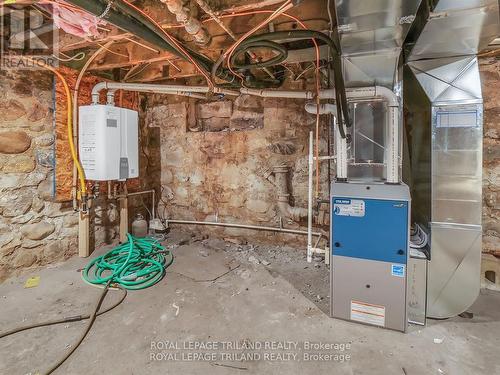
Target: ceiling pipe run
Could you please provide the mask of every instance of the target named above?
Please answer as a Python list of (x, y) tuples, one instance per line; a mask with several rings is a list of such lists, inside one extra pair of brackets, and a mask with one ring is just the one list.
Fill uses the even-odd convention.
[[(93, 104), (99, 104), (99, 95), (102, 90), (112, 90), (111, 95), (113, 95), (113, 92), (120, 89), (130, 91), (154, 93), (187, 96), (197, 96), (193, 93), (207, 93), (211, 90), (206, 86), (195, 86), (173, 85), (162, 85), (148, 84), (132, 83), (110, 82), (100, 82), (93, 87), (92, 92), (92, 98)], [(211, 91), (216, 94), (231, 96), (238, 96), (240, 95), (238, 91), (223, 89), (215, 87)], [(110, 99), (108, 96), (108, 103)]]
[[(349, 99), (358, 99), (382, 97), (387, 100), (390, 106), (399, 106), (399, 100), (396, 94), (391, 90), (382, 86), (370, 86), (372, 87), (352, 88), (346, 88), (346, 94)], [(259, 89), (241, 88), (240, 91), (243, 94), (258, 96), (263, 97), (284, 98), (307, 99), (312, 99), (316, 97), (316, 93), (312, 91), (273, 90), (263, 89)], [(320, 90), (319, 95), (319, 99), (335, 99), (335, 89), (328, 89), (326, 90)]]

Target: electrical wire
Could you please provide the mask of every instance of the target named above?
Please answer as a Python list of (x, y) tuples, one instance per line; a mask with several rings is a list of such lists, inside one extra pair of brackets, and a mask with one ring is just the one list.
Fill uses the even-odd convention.
[(122, 81), (125, 82), (130, 79), (135, 77), (141, 73), (148, 67), (152, 64), (149, 62), (143, 64), (139, 64), (130, 69), (124, 76)]
[(96, 43), (99, 47), (104, 49), (108, 52), (115, 55), (122, 57), (129, 58), (129, 55), (126, 55), (112, 50), (97, 42)]
[(86, 57), (86, 53), (83, 52), (79, 52), (72, 56), (69, 56), (61, 52), (59, 53), (65, 57), (66, 58), (62, 58), (53, 54), (52, 56), (58, 60), (64, 62), (76, 61), (80, 61), (84, 59)]
[(414, 249), (422, 249), (426, 247), (428, 243), (428, 235), (422, 228), (419, 224), (415, 224), (415, 232), (411, 234), (410, 241), (410, 247)]

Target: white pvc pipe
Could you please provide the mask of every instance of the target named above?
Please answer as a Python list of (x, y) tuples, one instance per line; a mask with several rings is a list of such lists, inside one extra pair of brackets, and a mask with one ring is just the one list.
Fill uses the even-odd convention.
[(399, 119), (399, 108), (395, 106), (389, 106), (389, 124), (393, 125), (387, 127), (388, 131), (387, 137), (388, 141), (386, 149), (386, 158), (387, 162), (386, 171), (386, 178), (387, 182), (395, 184), (399, 183), (399, 125), (398, 127)]
[(309, 134), (309, 142), (308, 171), (308, 216), (307, 247), (307, 262), (310, 263), (312, 262), (312, 251), (313, 253), (312, 244), (312, 229), (313, 193), (313, 168), (314, 164), (313, 149), (313, 134), (312, 130)]
[[(385, 98), (389, 102), (389, 106), (399, 106), (398, 98), (394, 92), (387, 88), (382, 86), (370, 86), (372, 87), (350, 88), (346, 88), (346, 94), (349, 99), (357, 99), (381, 97)], [(307, 99), (312, 99), (316, 97), (316, 92), (310, 91), (280, 90), (258, 89), (241, 88), (240, 90), (241, 94), (253, 95), (263, 97), (284, 98)], [(319, 95), (319, 99), (335, 99), (335, 89), (327, 89), (325, 90), (320, 90)]]
[[(337, 108), (335, 104), (328, 103), (324, 103), (319, 105), (319, 114), (331, 114), (336, 115)], [(317, 114), (318, 110), (318, 107), (316, 103), (310, 102), (305, 104), (305, 111), (311, 114)]]
[(275, 90), (259, 89), (241, 88), (240, 90), (241, 94), (245, 94), (250, 95), (263, 97), (284, 98), (307, 99), (312, 99), (316, 96), (313, 92), (303, 91), (295, 91)]
[[(148, 84), (134, 83), (109, 82), (100, 82), (93, 87), (92, 92), (92, 99), (94, 104), (99, 103), (99, 94), (101, 90), (116, 90), (120, 89), (129, 91), (133, 91), (153, 93), (178, 95), (187, 96), (194, 96), (194, 93), (207, 93), (211, 90), (206, 86), (195, 86), (173, 85)], [(239, 96), (240, 92), (215, 87), (212, 92), (216, 94), (221, 94), (231, 96)]]
[(347, 178), (348, 165), (347, 160), (347, 139), (342, 137), (341, 138), (338, 122), (336, 118), (337, 117), (333, 117), (334, 124), (335, 138), (336, 160), (336, 179), (344, 182)]
[[(309, 232), (301, 230), (290, 229), (278, 227), (273, 227), (253, 225), (218, 222), (195, 221), (191, 220), (186, 220), (166, 219), (165, 221), (167, 228), (171, 224), (176, 224), (199, 225), (218, 226), (223, 227), (236, 228), (258, 230), (278, 232), (292, 234), (305, 235)], [(313, 232), (312, 234), (318, 237), (318, 242), (323, 236), (323, 234), (319, 232)]]

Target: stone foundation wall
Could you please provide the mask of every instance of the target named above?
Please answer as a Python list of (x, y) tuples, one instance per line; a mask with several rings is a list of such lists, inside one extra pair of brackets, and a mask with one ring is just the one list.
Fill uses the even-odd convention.
[[(308, 134), (314, 127), (314, 116), (303, 111), (303, 101), (247, 97), (216, 102), (149, 95), (141, 99), (141, 167), (140, 189), (156, 188), (161, 198), (159, 212), (161, 216), (178, 219), (209, 220), (279, 226), (281, 218), (285, 227), (305, 229), (305, 222), (298, 223), (283, 216), (278, 207), (276, 187), (272, 184), (272, 168), (282, 164), (289, 168), (290, 205), (298, 207), (307, 207), (307, 156)], [(58, 162), (54, 157), (54, 131), (53, 78), (43, 72), (8, 73), (0, 71), (0, 230), (0, 281), (15, 270), (51, 263), (77, 253), (77, 216), (73, 211), (71, 202), (54, 202), (54, 172)], [(497, 59), (481, 59), (481, 70), (485, 103), (484, 146), (484, 252), (500, 253), (500, 219), (498, 197), (500, 189), (499, 137), (500, 96), (500, 64)], [(119, 216), (116, 202), (103, 199), (96, 208), (93, 230), (96, 246), (117, 240)], [(206, 227), (193, 227), (196, 231), (213, 233), (219, 236), (239, 236), (254, 241), (278, 242), (304, 246), (305, 238), (266, 232)], [(320, 189), (324, 199), (328, 196), (328, 163), (322, 163)], [(328, 125), (322, 120), (320, 152), (326, 154), (328, 146)], [(150, 196), (142, 199), (134, 198), (130, 205), (147, 216), (143, 203), (150, 207)]]
[(492, 253), (500, 256), (500, 61), (496, 58), (484, 58), (480, 60), (480, 67), (483, 91), (484, 105), (484, 117), (483, 190), (483, 252)]
[(52, 76), (43, 72), (24, 72), (12, 73), (1, 71), (0, 102), (1, 113), (0, 124), (0, 281), (14, 270), (53, 262), (77, 253), (77, 219), (70, 204), (52, 202), (54, 183), (53, 177), (55, 165), (54, 154), (54, 129), (52, 87), (53, 83)]
[[(277, 190), (271, 181), (273, 166), (284, 165), (289, 168), (289, 178), (290, 205), (298, 207), (307, 207), (308, 144), (310, 131), (315, 127), (315, 116), (304, 112), (304, 100), (277, 99), (242, 96), (236, 99), (211, 102), (206, 101), (154, 95), (149, 95), (144, 115), (147, 126), (160, 129), (161, 165), (161, 199), (159, 211), (165, 218), (242, 223), (279, 227), (281, 218), (285, 227), (306, 229), (306, 221), (296, 222), (289, 219), (279, 211)], [(211, 232), (221, 236), (240, 236), (253, 241), (288, 242), (301, 246), (306, 244), (305, 236), (278, 235), (271, 232), (215, 228), (198, 226), (192, 228), (200, 232)], [(323, 163), (321, 177), (322, 198), (328, 198), (328, 163)], [(328, 128), (322, 123), (321, 155), (327, 153)]]
[[(55, 160), (55, 133), (53, 87), (53, 76), (42, 71), (8, 72), (1, 70), (0, 76), (0, 282), (14, 271), (51, 263), (64, 259), (78, 253), (78, 215), (73, 211), (72, 202), (55, 202), (54, 177), (58, 165), (68, 164), (69, 157)], [(115, 202), (103, 202), (96, 207), (94, 228), (95, 237), (93, 241), (97, 246), (114, 241), (117, 237), (118, 213)]]

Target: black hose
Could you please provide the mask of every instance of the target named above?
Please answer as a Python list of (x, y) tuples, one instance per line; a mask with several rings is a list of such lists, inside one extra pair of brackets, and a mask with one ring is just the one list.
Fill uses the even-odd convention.
[[(241, 69), (262, 68), (273, 66), (282, 63), (288, 56), (288, 51), (285, 47), (278, 43), (271, 41), (263, 41), (249, 42), (246, 40), (240, 44), (233, 54), (230, 59), (230, 64), (237, 69)], [(275, 52), (277, 52), (276, 56), (273, 57), (267, 60), (253, 63), (241, 64), (236, 61), (241, 54), (245, 54), (249, 51), (257, 48), (265, 48), (270, 49)]]
[(110, 284), (109, 282), (103, 289), (99, 297), (95, 306), (90, 314), (67, 317), (61, 319), (51, 320), (44, 322), (23, 326), (5, 332), (0, 335), (0, 339), (16, 333), (35, 328), (65, 323), (73, 322), (90, 319), (87, 325), (79, 338), (69, 351), (65, 353), (63, 357), (50, 367), (44, 374), (50, 374), (54, 371), (69, 358), (69, 357), (78, 347), (82, 342), (90, 330), (97, 316), (104, 314), (121, 304), (127, 295), (127, 291), (119, 285), (117, 286), (123, 293), (120, 299), (110, 306), (101, 311), (99, 311), (105, 297), (109, 290)]
[[(84, 320), (90, 318), (90, 313), (85, 315), (79, 315), (66, 317), (59, 319), (51, 320), (19, 327), (2, 333), (0, 333), (0, 339), (8, 336), (14, 334), (27, 330), (40, 327), (53, 325), (66, 323), (79, 321)], [(123, 302), (127, 294), (126, 290), (120, 287), (119, 287), (123, 292), (122, 297), (115, 303), (103, 310), (98, 312), (97, 316), (104, 314), (108, 312), (116, 307)]]
[[(291, 40), (314, 39), (324, 42), (329, 46), (333, 63), (336, 101), (337, 105), (337, 116), (339, 123), (339, 131), (342, 138), (346, 138), (346, 134), (344, 124), (348, 127), (352, 125), (349, 120), (349, 115), (347, 101), (341, 66), (339, 51), (338, 47), (334, 41), (326, 34), (312, 30), (291, 30), (289, 31), (280, 31), (255, 35), (249, 37), (240, 44), (235, 50), (231, 59), (230, 63), (234, 63), (234, 56), (246, 52), (249, 46), (263, 46), (263, 43), (271, 42), (274, 49), (278, 43), (275, 41)], [(211, 74), (214, 79), (218, 71), (224, 60), (224, 55), (221, 55), (212, 67)]]
[[(310, 30), (292, 30), (288, 31), (280, 31), (250, 36), (243, 43), (253, 43), (263, 41), (292, 40), (313, 39), (325, 42), (329, 46), (333, 62), (335, 88), (337, 107), (337, 115), (339, 123), (339, 129), (342, 137), (345, 138), (345, 130), (343, 126), (342, 118), (343, 118), (347, 127), (351, 126), (349, 119), (347, 100), (343, 78), (339, 51), (337, 46), (333, 40), (327, 35), (321, 32)], [(239, 49), (237, 48), (235, 52)]]

